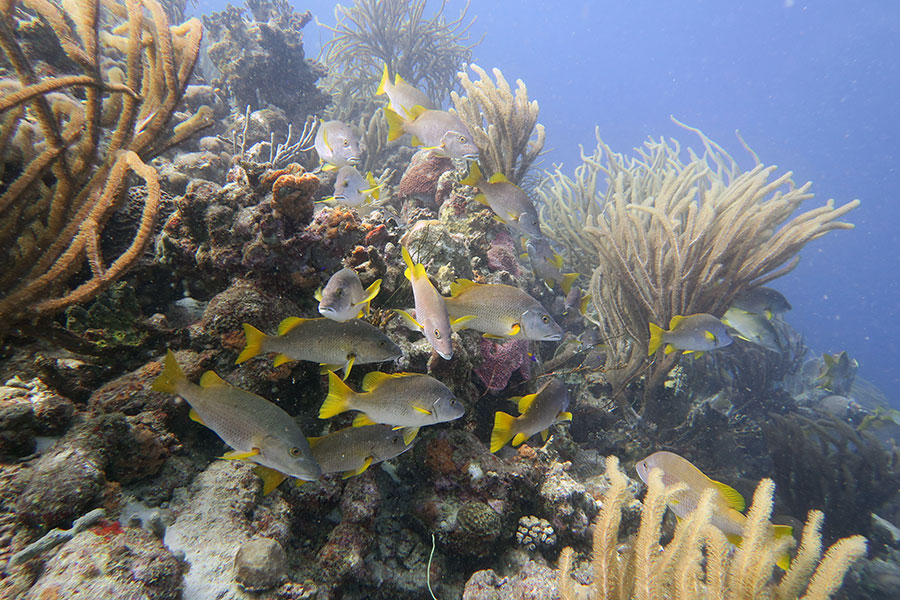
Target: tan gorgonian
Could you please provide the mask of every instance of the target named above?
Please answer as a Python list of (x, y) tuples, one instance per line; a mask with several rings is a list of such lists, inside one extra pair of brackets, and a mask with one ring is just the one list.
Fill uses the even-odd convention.
[(788, 600), (825, 600), (835, 594), (851, 564), (866, 553), (866, 539), (860, 535), (843, 538), (832, 545), (823, 557), (820, 530), (823, 518), (820, 511), (810, 511), (802, 536), (801, 546), (788, 571), (782, 574), (776, 563), (791, 542), (791, 538), (778, 540), (772, 536), (771, 515), (774, 485), (769, 479), (760, 482), (750, 507), (741, 547), (734, 550), (721, 531), (709, 522), (713, 513), (713, 491), (704, 494), (697, 509), (677, 525), (673, 538), (663, 547), (660, 535), (667, 502), (679, 489), (664, 486), (658, 469), (651, 472), (637, 536), (620, 546), (618, 532), (622, 512), (631, 499), (627, 491), (627, 480), (618, 467), (618, 458), (607, 457), (606, 472), (611, 484), (602, 500), (602, 507), (595, 521), (591, 559), (593, 581), (588, 585), (577, 584), (570, 576), (575, 552), (569, 547), (560, 554), (558, 587), (562, 600)]

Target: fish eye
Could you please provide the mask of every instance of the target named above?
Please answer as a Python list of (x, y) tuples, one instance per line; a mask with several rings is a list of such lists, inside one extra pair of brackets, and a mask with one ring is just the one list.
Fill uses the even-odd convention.
[(345, 139), (343, 142), (343, 146), (345, 147), (349, 147), (349, 141)]
[(550, 322), (550, 317), (547, 315), (543, 315), (541, 319), (542, 323), (547, 324), (551, 323)]
[(378, 346), (380, 347), (384, 347), (386, 344), (384, 340), (380, 341), (379, 340)]
[(344, 291), (343, 289), (339, 288), (335, 291), (335, 295), (339, 297), (340, 297), (343, 295)]
[(289, 454), (293, 457), (299, 457), (302, 453), (299, 447), (291, 447), (289, 451)]
[(466, 137), (464, 136), (460, 136), (459, 139), (460, 143), (464, 144), (468, 141)]
[(434, 329), (433, 334), (436, 339), (441, 339), (441, 333), (438, 329)]

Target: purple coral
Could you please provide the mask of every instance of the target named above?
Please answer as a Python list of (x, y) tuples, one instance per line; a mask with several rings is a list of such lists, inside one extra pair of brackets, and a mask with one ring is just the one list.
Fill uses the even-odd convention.
[(505, 271), (512, 275), (519, 276), (519, 269), (517, 255), (513, 240), (509, 233), (503, 231), (494, 236), (487, 252), (487, 259), (489, 267), (494, 270)]
[(490, 391), (500, 391), (505, 389), (510, 378), (518, 370), (521, 374), (522, 378), (526, 380), (530, 377), (530, 367), (529, 344), (528, 340), (512, 339), (503, 343), (496, 343), (484, 338), (480, 340), (480, 351), (482, 358), (482, 364), (474, 371)]

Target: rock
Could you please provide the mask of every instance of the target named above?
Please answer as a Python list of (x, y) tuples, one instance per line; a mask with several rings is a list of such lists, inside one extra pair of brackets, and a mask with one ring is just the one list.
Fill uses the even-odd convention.
[(548, 566), (529, 561), (511, 577), (501, 577), (491, 569), (475, 572), (467, 582), (462, 596), (463, 600), (555, 600), (559, 597), (557, 590), (557, 573)]
[(281, 583), (286, 578), (286, 557), (283, 548), (277, 541), (267, 538), (257, 538), (244, 543), (239, 549), (234, 558), (234, 573), (235, 581), (245, 589), (249, 591), (259, 591), (271, 588)]
[(184, 568), (161, 542), (149, 533), (138, 528), (120, 528), (117, 523), (81, 532), (63, 546), (46, 564), (38, 580), (25, 596), (25, 600), (41, 600), (49, 598), (127, 598), (131, 600), (179, 600), (182, 596), (182, 576)]
[(0, 460), (31, 454), (35, 448), (35, 419), (32, 405), (24, 394), (11, 394), (8, 390), (20, 391), (16, 388), (2, 387), (0, 391)]

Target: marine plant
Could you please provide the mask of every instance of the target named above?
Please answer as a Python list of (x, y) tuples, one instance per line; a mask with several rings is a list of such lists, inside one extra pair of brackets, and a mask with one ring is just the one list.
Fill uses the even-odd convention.
[[(203, 26), (195, 19), (171, 27), (158, 0), (132, 0), (102, 2), (65, 0), (61, 5), (45, 0), (0, 3), (0, 46), (13, 78), (3, 79), (0, 100), (2, 131), (0, 135), (0, 248), (0, 331), (18, 321), (48, 315), (73, 304), (90, 300), (124, 274), (141, 256), (152, 235), (160, 200), (160, 187), (155, 169), (147, 161), (211, 123), (211, 110), (205, 106), (173, 127), (172, 120), (198, 56)], [(100, 239), (108, 220), (120, 205), (130, 173), (138, 176), (146, 185), (138, 227), (127, 247), (112, 259), (103, 256)], [(61, 48), (54, 56), (45, 48)], [(47, 65), (48, 56), (55, 57), (53, 65)]]
[(365, 98), (373, 96), (386, 63), (391, 75), (399, 74), (411, 84), (419, 88), (439, 106), (456, 83), (456, 73), (471, 57), (471, 50), (481, 41), (470, 43), (469, 31), (475, 18), (466, 22), (469, 3), (460, 11), (458, 18), (448, 21), (443, 12), (446, 4), (444, 0), (430, 18), (424, 17), (426, 0), (355, 0), (352, 6), (337, 5), (335, 9), (336, 23), (334, 27), (322, 25), (334, 35), (322, 48), (321, 58), (331, 72), (333, 88), (337, 92), (336, 105), (348, 104), (355, 98)]
[[(835, 208), (834, 202), (794, 215), (803, 202), (812, 198), (809, 183), (797, 187), (790, 172), (777, 175), (776, 168), (759, 163), (745, 172), (725, 150), (694, 128), (706, 151), (700, 156), (688, 149), (686, 158), (677, 140), (649, 140), (634, 158), (613, 152), (601, 139), (597, 128), (597, 148), (591, 156), (582, 152), (583, 164), (577, 168), (573, 179), (556, 167), (538, 190), (542, 231), (565, 248), (566, 264), (589, 277), (595, 321), (608, 340), (607, 374), (620, 405), (625, 402), (620, 393), (645, 370), (648, 360), (649, 322), (666, 325), (673, 316), (706, 313), (721, 316), (738, 294), (788, 273), (797, 265), (800, 249), (832, 230), (854, 227), (838, 220), (860, 203), (856, 200)], [(681, 354), (651, 356), (650, 370), (644, 385), (642, 412), (653, 408), (656, 389)]]
[(537, 101), (529, 101), (527, 89), (522, 80), (517, 80), (515, 94), (498, 68), (491, 69), (497, 83), (492, 82), (489, 75), (478, 65), (473, 64), (469, 66), (480, 78), (473, 82), (464, 70), (457, 75), (467, 95), (463, 96), (451, 91), (451, 98), (461, 119), (470, 131), (479, 150), (479, 161), (486, 176), (496, 173), (503, 173), (512, 183), (521, 184), (535, 160), (542, 151), (545, 140), (544, 126), (537, 122), (539, 110)]
[(793, 538), (775, 539), (770, 532), (774, 485), (771, 480), (762, 479), (755, 492), (741, 546), (732, 551), (724, 534), (712, 524), (713, 494), (707, 491), (693, 512), (679, 523), (671, 540), (663, 546), (661, 542), (662, 526), (667, 504), (682, 488), (664, 485), (658, 469), (651, 472), (646, 495), (642, 503), (640, 522), (636, 536), (620, 548), (619, 533), (623, 512), (631, 501), (627, 477), (619, 470), (617, 457), (610, 456), (606, 462), (606, 475), (611, 481), (594, 526), (591, 560), (593, 580), (587, 587), (575, 582), (570, 575), (574, 553), (572, 548), (565, 548), (560, 555), (559, 592), (562, 600), (588, 597), (597, 600), (648, 600), (662, 598), (690, 600), (787, 599), (824, 600), (836, 593), (850, 564), (866, 554), (866, 539), (858, 535), (841, 539), (828, 548), (823, 557), (820, 530), (824, 519), (822, 511), (810, 511), (802, 534), (801, 545), (787, 572), (778, 579), (776, 563)]

